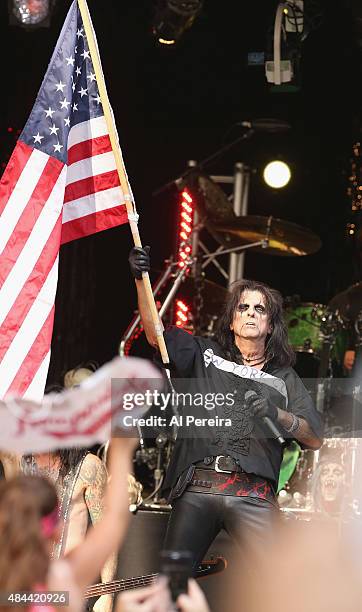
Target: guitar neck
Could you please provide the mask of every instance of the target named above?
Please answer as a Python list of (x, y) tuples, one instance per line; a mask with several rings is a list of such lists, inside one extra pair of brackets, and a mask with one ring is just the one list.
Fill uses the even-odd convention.
[[(105, 583), (99, 583), (88, 587), (84, 594), (84, 599), (97, 598), (106, 594), (112, 594), (139, 587), (151, 585), (156, 579), (159, 573), (154, 573), (146, 575), (118, 580)], [(227, 563), (224, 558), (218, 557), (215, 559), (204, 561), (199, 565), (196, 574), (196, 578), (200, 578), (221, 572), (226, 568)]]
[(157, 573), (153, 573), (148, 575), (125, 579), (112, 581), (107, 583), (100, 583), (92, 586), (87, 589), (84, 595), (85, 598), (98, 597), (107, 594), (111, 594), (121, 592), (126, 590), (133, 589), (138, 587), (147, 586), (154, 582), (158, 575)]

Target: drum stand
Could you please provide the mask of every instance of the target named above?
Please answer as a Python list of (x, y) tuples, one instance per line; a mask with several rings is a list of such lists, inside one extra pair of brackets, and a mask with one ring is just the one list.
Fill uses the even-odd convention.
[(336, 342), (337, 332), (340, 327), (340, 320), (336, 317), (335, 313), (328, 312), (321, 318), (321, 331), (322, 347), (318, 371), (317, 380), (316, 405), (317, 410), (320, 414), (324, 414), (328, 405), (330, 394), (330, 388), (333, 376), (331, 358), (333, 349)]
[(329, 396), (329, 390), (331, 379), (331, 364), (330, 362), (331, 352), (334, 343), (330, 337), (325, 337), (323, 340), (320, 363), (319, 365), (317, 379), (316, 404), (316, 409), (322, 416), (326, 410), (326, 401)]

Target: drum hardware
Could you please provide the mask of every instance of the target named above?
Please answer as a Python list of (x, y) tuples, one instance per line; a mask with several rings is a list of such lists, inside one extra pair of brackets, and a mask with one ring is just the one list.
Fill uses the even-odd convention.
[(208, 253), (203, 256), (203, 259), (211, 259), (211, 258), (227, 254), (238, 253), (239, 251), (243, 251), (248, 249), (252, 249), (256, 247), (260, 247), (264, 249), (268, 247), (268, 241), (266, 237), (261, 240), (244, 245), (236, 247), (225, 249), (218, 249), (213, 253)]
[(316, 393), (316, 398), (315, 403), (317, 412), (322, 415), (324, 415), (326, 408), (326, 402), (328, 395), (326, 391), (326, 381), (324, 380), (319, 379), (317, 382)]
[(135, 461), (138, 466), (143, 464), (147, 466), (149, 470), (155, 471), (157, 464), (157, 457), (158, 453), (156, 448), (152, 447), (148, 448), (144, 447), (136, 451)]
[(331, 310), (323, 304), (305, 303), (301, 302), (298, 295), (285, 300), (286, 307), (284, 316), (288, 331), (289, 342), (297, 354), (297, 363), (296, 368), (299, 375), (303, 378), (316, 380), (316, 385), (312, 392), (317, 394), (319, 410), (323, 412), (326, 395), (323, 383), (329, 377), (333, 375), (335, 370), (343, 360), (345, 337), (345, 325), (338, 313)]
[(160, 432), (156, 438), (157, 458), (157, 465), (154, 474), (155, 486), (155, 490), (154, 495), (150, 496), (156, 504), (160, 499), (159, 493), (165, 474), (165, 469), (163, 460), (163, 451), (169, 441), (167, 434)]
[(151, 492), (143, 501), (143, 505), (150, 502), (153, 504), (163, 503), (163, 499), (160, 495), (160, 491), (163, 483), (166, 471), (173, 446), (173, 439), (166, 432), (159, 432), (155, 441), (156, 447), (142, 448), (136, 452), (135, 462), (139, 465), (146, 465), (149, 470), (153, 472), (153, 488)]
[(146, 466), (149, 471), (152, 472), (152, 490), (143, 501), (143, 503), (150, 502), (157, 504), (163, 501), (159, 494), (161, 489), (173, 445), (170, 436), (163, 432), (159, 432), (155, 441), (155, 447), (147, 447), (143, 444), (140, 449), (136, 451), (134, 462), (135, 462), (137, 466)]
[[(329, 404), (331, 379), (333, 375), (332, 362), (333, 351), (337, 338), (337, 334), (341, 327), (341, 321), (338, 316), (327, 308), (322, 314), (320, 318), (320, 336), (322, 343), (322, 347), (320, 353), (320, 359), (318, 371), (318, 376), (316, 400), (316, 405), (317, 411), (321, 414), (325, 413)], [(314, 460), (318, 461), (318, 457)]]
[(319, 356), (318, 380), (317, 387), (317, 395), (316, 402), (318, 411), (323, 414), (326, 408), (326, 386), (328, 389), (329, 383), (328, 378), (332, 378), (332, 352), (334, 348), (337, 335), (340, 325), (339, 321), (335, 314), (327, 310), (319, 316), (320, 328), (320, 337), (322, 344)]

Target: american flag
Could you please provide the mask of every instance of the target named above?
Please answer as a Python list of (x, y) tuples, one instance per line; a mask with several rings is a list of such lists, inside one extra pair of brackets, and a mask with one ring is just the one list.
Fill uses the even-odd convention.
[(78, 5), (76, 0), (71, 6), (32, 111), (0, 182), (0, 397), (15, 394), (38, 400), (43, 394), (49, 363), (58, 270), (58, 252), (61, 244), (127, 222), (127, 212), (108, 132), (88, 44)]

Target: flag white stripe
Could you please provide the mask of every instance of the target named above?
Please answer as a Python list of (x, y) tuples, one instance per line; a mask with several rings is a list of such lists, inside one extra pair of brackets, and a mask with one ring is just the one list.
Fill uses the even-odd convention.
[(67, 148), (69, 149), (76, 144), (91, 139), (101, 136), (107, 135), (108, 133), (106, 122), (104, 116), (100, 116), (78, 124), (72, 127), (69, 132)]
[(58, 257), (57, 257), (43, 285), (29, 311), (25, 319), (4, 356), (0, 364), (0, 397), (4, 396), (27, 355), (54, 304), (57, 285), (58, 271)]
[(51, 352), (49, 351), (45, 357), (27, 390), (24, 392), (23, 398), (28, 400), (39, 401), (43, 398), (44, 393), (43, 392), (46, 382), (50, 360)]
[(64, 166), (51, 193), (40, 214), (24, 247), (0, 290), (0, 326), (12, 307), (18, 295), (25, 284), (37, 261), (62, 211), (62, 205), (66, 172), (66, 167)]
[(74, 163), (68, 166), (66, 183), (68, 184), (100, 174), (111, 171), (116, 169), (115, 159), (112, 151), (104, 153), (87, 158)]
[(65, 223), (85, 216), (91, 214), (116, 207), (124, 203), (123, 192), (119, 186), (95, 193), (64, 204), (62, 222)]
[(42, 174), (48, 160), (49, 156), (42, 152), (37, 150), (33, 150), (19, 178), (0, 218), (0, 254), (2, 253), (9, 239), (13, 233), (18, 222)]

